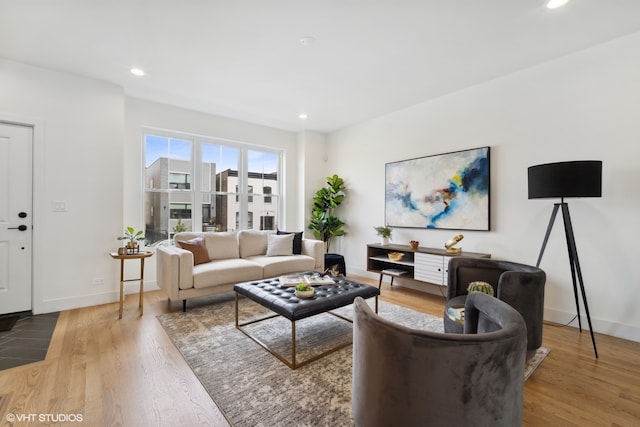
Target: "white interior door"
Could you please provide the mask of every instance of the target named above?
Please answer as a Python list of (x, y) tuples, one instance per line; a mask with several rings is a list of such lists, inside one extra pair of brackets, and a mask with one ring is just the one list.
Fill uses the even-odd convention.
[(0, 314), (11, 313), (31, 310), (31, 294), (32, 290), (31, 277), (32, 247), (32, 159), (33, 131), (32, 127), (0, 123)]

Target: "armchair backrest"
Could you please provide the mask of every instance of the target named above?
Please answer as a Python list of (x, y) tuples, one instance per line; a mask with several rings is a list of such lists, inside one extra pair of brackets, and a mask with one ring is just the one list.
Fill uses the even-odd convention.
[[(460, 425), (489, 426), (521, 426), (522, 416), (526, 330), (523, 319), (517, 311), (495, 298), (482, 294), (472, 294), (467, 300), (466, 334), (447, 334), (413, 329), (394, 323), (375, 314), (362, 299), (355, 299), (354, 308), (352, 411), (357, 425), (376, 426), (445, 426)], [(482, 332), (487, 320), (499, 329), (492, 332)]]
[(470, 282), (479, 280), (489, 282), (494, 288), (495, 296), (517, 310), (523, 317), (527, 326), (528, 348), (531, 352), (542, 345), (544, 301), (544, 290), (546, 279), (545, 271), (533, 266), (503, 260), (482, 258), (454, 257), (449, 261), (448, 270), (448, 277), (447, 300), (467, 294), (467, 287)]

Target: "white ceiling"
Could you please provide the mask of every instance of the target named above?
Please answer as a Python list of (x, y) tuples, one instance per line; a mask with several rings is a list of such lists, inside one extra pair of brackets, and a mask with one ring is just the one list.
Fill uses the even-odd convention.
[[(0, 0), (0, 57), (110, 82), (122, 86), (129, 95), (294, 131), (306, 129), (329, 132), (538, 64), (640, 30), (640, 0), (572, 0), (562, 9), (548, 10), (543, 0), (180, 0)], [(128, 70), (135, 65), (148, 73), (142, 78), (131, 76)], [(314, 36), (316, 42), (305, 46), (299, 42), (303, 36)], [(296, 116), (305, 111), (310, 117), (303, 122)]]

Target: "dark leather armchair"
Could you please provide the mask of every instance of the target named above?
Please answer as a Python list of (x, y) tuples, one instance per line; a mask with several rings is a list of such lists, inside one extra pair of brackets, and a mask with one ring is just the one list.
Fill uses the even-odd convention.
[(462, 333), (462, 326), (447, 316), (447, 308), (452, 307), (464, 307), (467, 296), (467, 288), (470, 282), (477, 281), (489, 282), (494, 288), (495, 296), (517, 310), (523, 316), (527, 329), (527, 357), (531, 357), (542, 344), (543, 323), (545, 272), (537, 267), (501, 260), (481, 258), (471, 258), (455, 257), (450, 260), (448, 267), (448, 282), (447, 301), (445, 309), (444, 324), (444, 332)]
[(356, 298), (354, 305), (352, 412), (357, 426), (492, 426), (520, 426), (522, 422), (526, 329), (521, 315), (505, 303), (484, 294), (474, 293), (466, 299), (464, 334), (450, 334), (411, 329), (387, 320), (375, 314), (361, 298)]

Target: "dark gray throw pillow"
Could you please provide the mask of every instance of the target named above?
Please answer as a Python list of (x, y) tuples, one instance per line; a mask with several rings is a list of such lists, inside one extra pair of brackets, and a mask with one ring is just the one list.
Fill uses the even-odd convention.
[(277, 230), (277, 234), (280, 235), (289, 234), (293, 234), (295, 235), (293, 241), (293, 253), (294, 255), (301, 254), (302, 252), (302, 242), (303, 232), (289, 232), (285, 231)]

